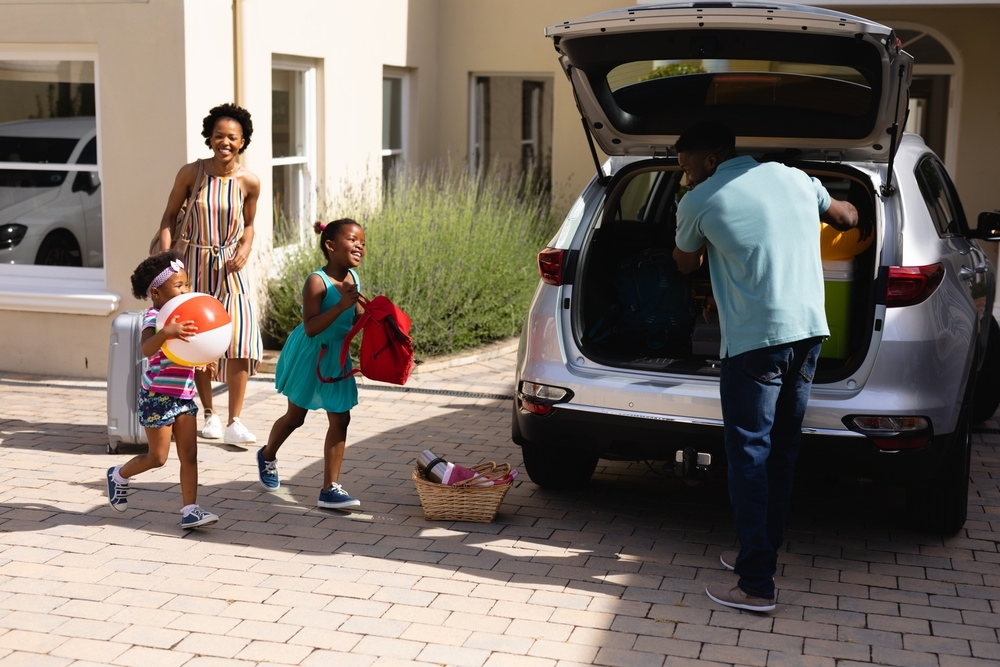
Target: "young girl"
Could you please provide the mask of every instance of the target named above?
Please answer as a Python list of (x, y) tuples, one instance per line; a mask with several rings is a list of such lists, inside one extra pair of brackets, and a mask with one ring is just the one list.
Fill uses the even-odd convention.
[[(315, 230), (321, 234), (320, 244), (327, 261), (325, 266), (307, 277), (303, 290), (303, 322), (293, 330), (283, 347), (276, 370), (276, 390), (288, 398), (286, 413), (273, 424), (267, 444), (256, 453), (260, 481), (266, 490), (276, 490), (280, 485), (276, 464), (276, 454), (283, 443), (304, 421), (308, 410), (321, 409), (328, 413), (329, 424), (324, 445), (324, 479), (317, 505), (322, 508), (343, 509), (358, 507), (361, 501), (350, 496), (338, 481), (344, 454), (351, 409), (359, 402), (354, 376), (334, 382), (351, 368), (349, 358), (346, 370), (339, 367), (339, 357), (343, 339), (353, 324), (359, 292), (359, 280), (355, 269), (365, 255), (365, 235), (361, 226), (351, 219), (341, 219), (324, 225), (316, 223)], [(323, 345), (327, 348), (320, 360)]]
[(149, 369), (142, 377), (138, 403), (141, 424), (145, 427), (148, 444), (148, 453), (136, 456), (123, 465), (110, 468), (107, 472), (108, 495), (111, 506), (120, 513), (126, 511), (130, 477), (163, 465), (167, 461), (172, 434), (175, 439), (180, 466), (180, 483), (183, 504), (180, 526), (187, 529), (214, 524), (219, 520), (217, 516), (200, 508), (196, 501), (198, 480), (196, 427), (198, 409), (193, 400), (195, 393), (195, 368), (175, 364), (163, 354), (161, 347), (169, 339), (186, 339), (198, 332), (193, 320), (181, 321), (175, 316), (159, 331), (155, 330), (158, 311), (172, 297), (189, 292), (187, 273), (178, 253), (169, 251), (148, 258), (139, 265), (131, 276), (132, 292), (138, 299), (150, 298), (153, 305), (143, 315), (141, 338), (142, 354), (149, 358)]

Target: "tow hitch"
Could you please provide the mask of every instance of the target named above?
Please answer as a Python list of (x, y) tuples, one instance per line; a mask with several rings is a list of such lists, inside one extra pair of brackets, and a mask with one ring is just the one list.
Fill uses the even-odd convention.
[(707, 476), (707, 472), (711, 464), (711, 454), (698, 451), (691, 446), (682, 450), (677, 450), (675, 456), (675, 462), (674, 469), (675, 475), (684, 479), (702, 479)]

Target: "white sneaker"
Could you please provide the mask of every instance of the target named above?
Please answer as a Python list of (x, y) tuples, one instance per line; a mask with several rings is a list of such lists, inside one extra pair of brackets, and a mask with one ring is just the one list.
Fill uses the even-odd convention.
[(256, 443), (256, 436), (249, 431), (241, 422), (239, 418), (233, 418), (233, 423), (227, 426), (224, 437), (225, 444), (235, 444)]
[(201, 436), (206, 439), (218, 439), (223, 436), (223, 432), (220, 417), (215, 413), (206, 409), (205, 414), (205, 422), (201, 432)]

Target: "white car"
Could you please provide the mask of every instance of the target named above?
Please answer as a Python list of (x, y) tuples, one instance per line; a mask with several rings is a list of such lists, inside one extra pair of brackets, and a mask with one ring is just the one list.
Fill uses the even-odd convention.
[(674, 142), (694, 122), (716, 119), (735, 130), (738, 152), (791, 164), (822, 180), (833, 197), (850, 200), (875, 230), (868, 241), (836, 237), (824, 245), (825, 305), (832, 336), (824, 343), (804, 422), (801, 462), (821, 463), (825, 471), (904, 485), (908, 512), (916, 525), (949, 533), (959, 530), (966, 520), (972, 421), (991, 417), (1000, 402), (1000, 329), (992, 316), (996, 273), (976, 239), (1000, 240), (1000, 213), (982, 213), (977, 228), (967, 219), (944, 165), (918, 136), (902, 133), (913, 62), (889, 27), (834, 11), (775, 2), (646, 4), (556, 24), (547, 29), (575, 95), (588, 132), (581, 140), (596, 142), (610, 158), (597, 172), (538, 261), (541, 279), (523, 329), (517, 363), (511, 438), (522, 448), (527, 474), (539, 485), (557, 488), (584, 484), (600, 459), (670, 461), (683, 476), (725, 467), (719, 389), (719, 331), (707, 266), (687, 277), (672, 262), (676, 204), (683, 193)]
[[(100, 182), (97, 171), (97, 145), (95, 117), (71, 117), (17, 121), (0, 124), (0, 163), (21, 163), (30, 168), (0, 167), (0, 262), (4, 263), (99, 267), (103, 266), (103, 232)], [(43, 165), (79, 165), (93, 169), (39, 168)]]

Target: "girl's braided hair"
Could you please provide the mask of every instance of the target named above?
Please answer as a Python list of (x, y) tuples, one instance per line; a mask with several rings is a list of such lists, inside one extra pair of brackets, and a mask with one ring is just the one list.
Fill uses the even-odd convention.
[(133, 296), (139, 299), (146, 299), (148, 289), (153, 279), (168, 267), (171, 261), (183, 259), (181, 255), (173, 249), (159, 254), (148, 257), (140, 263), (131, 276), (131, 285)]

